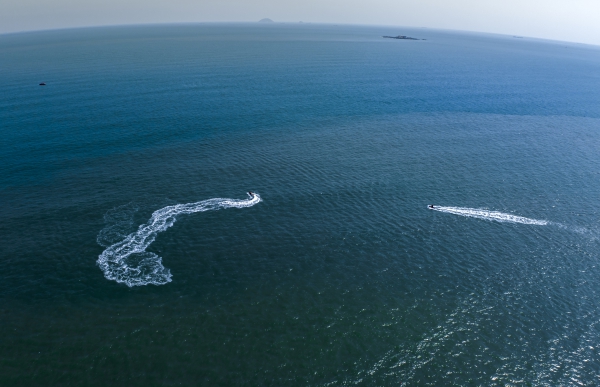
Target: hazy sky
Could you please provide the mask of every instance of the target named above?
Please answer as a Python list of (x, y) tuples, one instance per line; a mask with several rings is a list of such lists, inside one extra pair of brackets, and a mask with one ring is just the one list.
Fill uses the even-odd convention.
[(255, 21), (267, 17), (279, 22), (296, 22), (374, 24), (438, 28), (490, 32), (588, 43), (600, 45), (600, 0), (373, 0), (144, 0), (0, 0), (0, 33), (57, 28), (119, 24), (234, 21)]

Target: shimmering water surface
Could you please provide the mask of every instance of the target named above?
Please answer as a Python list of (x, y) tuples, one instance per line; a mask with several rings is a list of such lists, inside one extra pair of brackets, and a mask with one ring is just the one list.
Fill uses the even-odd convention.
[[(102, 28), (0, 35), (0, 385), (13, 386), (288, 386), (600, 385), (600, 220), (600, 47), (500, 36), (416, 29), (310, 25), (209, 24)], [(416, 42), (381, 38), (399, 33), (424, 39)]]

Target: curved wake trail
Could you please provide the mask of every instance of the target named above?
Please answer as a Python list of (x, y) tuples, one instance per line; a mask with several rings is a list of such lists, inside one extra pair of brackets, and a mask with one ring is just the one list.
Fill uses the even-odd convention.
[(504, 213), (495, 211), (491, 211), (483, 209), (470, 208), (434, 206), (433, 210), (452, 214), (462, 216), (494, 221), (512, 223), (516, 223), (534, 225), (547, 225), (551, 222), (544, 220), (538, 220)]
[(158, 233), (166, 230), (174, 224), (178, 215), (229, 208), (244, 208), (253, 206), (261, 201), (259, 194), (255, 194), (246, 200), (215, 198), (193, 203), (181, 204), (165, 207), (154, 212), (148, 222), (139, 226), (138, 230), (128, 235), (122, 240), (107, 247), (98, 258), (97, 263), (107, 279), (126, 284), (130, 287), (152, 284), (157, 285), (162, 285), (172, 281), (170, 271), (162, 265), (162, 258), (153, 253), (144, 251), (154, 241)]

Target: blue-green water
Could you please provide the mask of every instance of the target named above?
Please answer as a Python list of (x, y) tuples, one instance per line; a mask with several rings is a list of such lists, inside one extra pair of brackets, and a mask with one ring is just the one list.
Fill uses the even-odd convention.
[[(600, 385), (600, 220), (600, 47), (423, 29), (309, 25), (199, 25), (120, 27), (0, 35), (0, 377), (0, 385), (13, 386), (285, 386)], [(415, 42), (381, 38), (399, 33), (426, 39)], [(246, 196), (248, 189), (259, 193), (261, 201)]]

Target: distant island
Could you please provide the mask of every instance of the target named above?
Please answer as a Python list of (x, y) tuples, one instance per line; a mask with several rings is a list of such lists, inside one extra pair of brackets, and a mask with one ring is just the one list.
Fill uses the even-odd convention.
[(268, 23), (273, 23), (273, 20), (272, 20), (268, 18), (264, 18), (260, 20), (259, 21), (259, 22)]
[(383, 38), (397, 39), (410, 40), (426, 40), (424, 39), (419, 39), (407, 36), (401, 35), (397, 35), (399, 36), (383, 36)]

